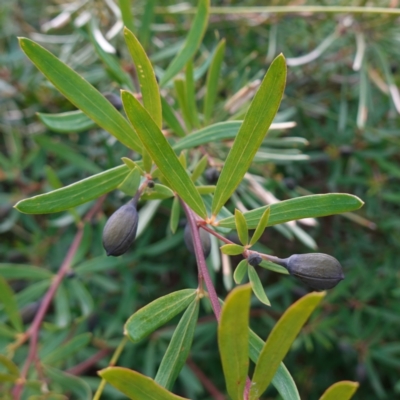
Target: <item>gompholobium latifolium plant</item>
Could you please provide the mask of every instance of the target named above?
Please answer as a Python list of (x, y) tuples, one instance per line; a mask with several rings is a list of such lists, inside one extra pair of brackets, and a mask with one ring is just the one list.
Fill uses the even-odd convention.
[[(118, 257), (129, 251), (140, 229), (140, 208), (146, 201), (172, 199), (170, 222), (171, 232), (176, 233), (181, 213), (185, 215), (187, 222), (184, 232), (185, 245), (195, 256), (198, 269), (198, 286), (177, 291), (157, 299), (135, 312), (127, 321), (124, 328), (124, 336), (134, 342), (142, 340), (183, 312), (155, 376), (148, 377), (130, 369), (112, 366), (99, 371), (102, 381), (94, 398), (99, 399), (106, 381), (131, 399), (161, 399), (182, 398), (170, 392), (190, 352), (199, 313), (200, 300), (209, 301), (218, 323), (218, 343), (227, 392), (232, 399), (259, 399), (271, 383), (285, 400), (300, 399), (297, 387), (283, 360), (294, 340), (311, 314), (325, 296), (325, 290), (334, 288), (345, 277), (340, 263), (331, 255), (315, 253), (274, 256), (252, 250), (268, 227), (304, 218), (313, 218), (357, 210), (363, 203), (356, 196), (338, 193), (303, 196), (242, 212), (236, 208), (232, 214), (226, 206), (247, 178), (255, 156), (261, 146), (279, 108), (286, 82), (286, 63), (282, 53), (273, 60), (242, 120), (235, 122), (235, 128), (222, 136), (221, 127), (233, 126), (231, 121), (211, 124), (216, 97), (216, 88), (225, 46), (224, 39), (219, 43), (212, 57), (207, 77), (202, 113), (198, 112), (194, 92), (193, 58), (200, 44), (207, 25), (209, 1), (200, 0), (193, 23), (183, 47), (157, 81), (151, 62), (135, 35), (125, 27), (124, 34), (127, 46), (136, 68), (141, 94), (122, 89), (121, 98), (127, 119), (97, 90), (48, 51), (29, 39), (20, 38), (21, 49), (57, 89), (78, 108), (79, 118), (88, 118), (107, 131), (134, 153), (132, 158), (124, 157), (121, 165), (57, 190), (21, 201), (15, 207), (22, 212), (36, 214), (64, 211), (100, 197), (118, 188), (131, 198), (110, 216), (103, 230), (103, 245), (107, 255)], [(271, 306), (266, 289), (257, 272), (259, 268), (266, 268), (277, 273), (291, 276), (315, 290), (291, 305), (281, 317), (264, 341), (249, 328), (250, 299), (253, 293), (263, 305)], [(230, 292), (224, 301), (219, 299), (207, 268), (206, 259), (214, 243), (219, 243), (221, 252), (229, 256), (240, 254), (243, 258), (234, 271), (234, 281), (239, 285)], [(352, 397), (358, 386), (355, 382), (343, 381), (332, 385), (320, 398), (345, 400)], [(174, 82), (185, 125), (176, 118), (175, 112), (164, 97), (170, 82), (184, 69), (184, 78), (178, 76)], [(227, 144), (228, 153), (225, 159), (220, 159), (208, 142), (219, 142), (222, 138), (234, 140)], [(203, 176), (207, 168), (216, 166), (218, 170), (216, 185), (205, 185)], [(124, 339), (111, 360), (114, 366), (125, 343)], [(227, 236), (232, 231), (236, 231), (240, 244), (232, 242)], [(254, 373), (249, 377), (250, 359), (254, 364)], [(19, 380), (16, 393), (20, 393), (22, 384)], [(240, 285), (247, 275), (249, 283)]]

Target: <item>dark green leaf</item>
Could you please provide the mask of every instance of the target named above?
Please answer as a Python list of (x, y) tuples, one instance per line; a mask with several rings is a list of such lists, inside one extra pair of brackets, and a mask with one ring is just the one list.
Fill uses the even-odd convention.
[(79, 110), (74, 111), (56, 114), (37, 113), (38, 117), (43, 123), (46, 127), (53, 131), (61, 133), (81, 132), (97, 127), (96, 123)]
[(267, 207), (263, 213), (254, 233), (250, 242), (251, 247), (252, 246), (259, 240), (265, 229), (268, 225), (268, 223), (270, 215), (270, 207)]
[(162, 109), (162, 114), (163, 118), (172, 131), (178, 136), (183, 137), (187, 136), (186, 135), (185, 131), (179, 121), (175, 114), (174, 110), (164, 98), (165, 97), (161, 97)]
[(256, 296), (262, 303), (267, 305), (269, 306), (271, 305), (269, 300), (265, 293), (265, 291), (261, 281), (255, 269), (252, 265), (248, 265), (248, 274), (249, 278), (253, 291)]
[(0, 303), (2, 303), (4, 307), (5, 312), (7, 315), (12, 325), (17, 331), (22, 332), (23, 330), (23, 325), (22, 321), (14, 294), (11, 288), (8, 284), (6, 280), (0, 275)]
[(40, 280), (50, 278), (54, 277), (53, 276), (52, 272), (47, 270), (47, 269), (29, 265), (17, 264), (7, 263), (3, 263), (5, 264), (0, 264), (0, 275), (7, 279), (17, 279), (36, 280)]

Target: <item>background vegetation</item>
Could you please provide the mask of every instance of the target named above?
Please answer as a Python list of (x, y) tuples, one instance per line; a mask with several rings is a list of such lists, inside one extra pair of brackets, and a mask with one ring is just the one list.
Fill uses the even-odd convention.
[[(305, 399), (316, 399), (331, 383), (345, 379), (357, 380), (361, 384), (355, 399), (393, 399), (400, 395), (400, 344), (398, 335), (400, 320), (400, 278), (398, 258), (400, 243), (399, 191), (400, 105), (398, 68), (400, 57), (398, 16), (381, 13), (362, 14), (330, 13), (251, 13), (252, 1), (224, 2), (220, 5), (248, 7), (240, 13), (213, 14), (195, 66), (200, 78), (196, 81), (197, 95), (201, 100), (207, 63), (220, 38), (226, 38), (226, 49), (219, 86), (219, 99), (213, 114), (220, 120), (237, 112), (224, 108), (225, 100), (263, 75), (274, 56), (282, 52), (288, 60), (288, 81), (280, 111), (282, 120), (296, 122), (289, 135), (307, 139), (309, 145), (300, 149), (289, 149), (283, 157), (271, 156), (255, 167), (265, 178), (264, 187), (280, 200), (310, 193), (342, 192), (355, 194), (365, 201), (365, 205), (357, 214), (320, 218), (316, 226), (305, 226), (295, 235), (268, 229), (262, 239), (266, 248), (282, 256), (309, 251), (317, 245), (319, 251), (334, 255), (343, 265), (347, 279), (330, 292), (299, 337), (285, 361)], [(0, 6), (0, 234), (1, 274), (11, 283), (25, 322), (29, 324), (51, 279), (40, 269), (28, 279), (16, 279), (9, 264), (36, 266), (54, 272), (59, 268), (75, 232), (74, 218), (67, 213), (38, 216), (24, 215), (11, 208), (19, 200), (70, 183), (119, 164), (126, 149), (100, 129), (89, 129), (79, 134), (50, 132), (38, 119), (36, 112), (57, 113), (75, 109), (41, 75), (19, 49), (16, 36), (28, 36), (49, 49), (103, 92), (118, 93), (134, 73), (121, 33), (111, 40), (117, 51), (117, 67), (106, 57), (85, 25), (77, 28), (77, 19), (89, 8), (104, 33), (116, 22), (112, 7), (101, 1), (93, 1), (74, 11), (64, 26), (53, 26), (47, 23), (61, 12), (58, 3), (4, 0)], [(41, 332), (40, 358), (57, 368), (81, 376), (74, 384), (76, 399), (98, 386), (97, 370), (108, 365), (111, 354), (120, 342), (122, 326), (134, 310), (171, 291), (196, 285), (195, 261), (183, 244), (183, 223), (175, 236), (169, 232), (170, 201), (163, 202), (129, 253), (118, 259), (106, 259), (101, 243), (101, 233), (106, 219), (124, 200), (117, 190), (106, 198), (101, 216), (84, 233), (84, 240), (74, 260), (75, 269), (62, 284)], [(174, 2), (138, 1), (133, 5), (135, 30), (157, 68), (162, 68), (175, 55), (187, 32), (192, 16), (176, 12), (187, 8)], [(178, 381), (175, 391), (193, 399), (221, 398), (224, 388), (216, 341), (216, 322), (203, 311), (200, 318), (190, 358)], [(284, 310), (308, 290), (295, 280), (262, 270), (260, 274), (273, 304), (271, 309), (254, 302), (251, 313), (251, 327), (264, 338)], [(173, 326), (155, 332), (148, 341), (126, 345), (118, 363), (153, 377), (173, 331)], [(218, 292), (224, 295), (233, 283), (226, 268), (214, 275)], [(4, 312), (0, 317), (0, 347), (5, 351), (10, 339)], [(244, 190), (237, 200), (250, 208), (253, 197)], [(24, 363), (28, 347), (24, 345), (16, 354), (16, 363)], [(116, 399), (120, 395), (107, 385), (104, 398)], [(98, 362), (85, 367), (79, 363), (97, 354)], [(53, 372), (53, 378), (63, 392), (64, 379)], [(82, 216), (89, 208), (85, 204), (76, 209)], [(380, 2), (374, 5), (390, 7), (396, 2)], [(75, 337), (75, 346), (62, 348)], [(272, 388), (268, 394), (270, 399), (278, 397)]]

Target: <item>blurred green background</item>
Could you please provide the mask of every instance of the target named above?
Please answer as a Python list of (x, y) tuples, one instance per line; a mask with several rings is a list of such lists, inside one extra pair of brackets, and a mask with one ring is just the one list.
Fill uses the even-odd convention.
[[(335, 256), (343, 264), (346, 279), (331, 291), (298, 338), (285, 361), (304, 399), (317, 399), (330, 384), (343, 379), (360, 381), (355, 399), (400, 399), (400, 212), (400, 97), (399, 93), (400, 31), (399, 16), (381, 13), (361, 14), (331, 13), (253, 13), (251, 7), (262, 5), (255, 1), (214, 1), (211, 6), (246, 7), (241, 13), (211, 14), (207, 33), (194, 64), (199, 77), (196, 83), (200, 100), (210, 56), (220, 38), (226, 38), (227, 45), (219, 87), (219, 99), (215, 110), (216, 122), (231, 115), (224, 107), (225, 101), (248, 84), (262, 77), (273, 57), (282, 52), (288, 60), (288, 82), (280, 110), (283, 120), (296, 122), (289, 135), (306, 138), (310, 145), (301, 150), (290, 149), (282, 157), (258, 163), (255, 169), (266, 178), (264, 187), (280, 200), (311, 193), (343, 192), (358, 195), (366, 204), (356, 214), (320, 218), (316, 226), (302, 226), (303, 231), (291, 238), (268, 228), (262, 242), (274, 254), (284, 257), (294, 253), (310, 252), (315, 240), (318, 251)], [(38, 119), (36, 112), (57, 113), (75, 109), (42, 76), (19, 49), (17, 36), (26, 36), (46, 47), (102, 91), (118, 94), (124, 83), (120, 68), (113, 68), (114, 62), (132, 76), (132, 65), (120, 31), (113, 37), (112, 29), (117, 20), (116, 3), (101, 0), (70, 2), (70, 18), (54, 20), (66, 6), (59, 1), (2, 0), (0, 9), (0, 263), (37, 266), (55, 272), (61, 263), (75, 233), (74, 218), (68, 213), (33, 216), (20, 214), (12, 208), (18, 200), (68, 184), (100, 171), (120, 164), (120, 158), (127, 155), (125, 148), (100, 129), (93, 128), (80, 133), (60, 133), (49, 131)], [(183, 245), (183, 227), (173, 236), (169, 230), (170, 200), (162, 203), (130, 252), (118, 259), (107, 259), (101, 244), (101, 233), (107, 217), (125, 201), (123, 195), (116, 190), (108, 196), (101, 215), (85, 232), (84, 240), (74, 261), (75, 271), (63, 282), (41, 331), (41, 359), (51, 358), (48, 364), (65, 372), (104, 348), (111, 352), (121, 340), (123, 324), (134, 311), (159, 296), (181, 288), (196, 286), (197, 276), (194, 259)], [(157, 68), (163, 69), (176, 53), (185, 37), (193, 15), (183, 12), (196, 2), (148, 1), (134, 0), (133, 5), (134, 29)], [(175, 392), (193, 399), (217, 399), (205, 388), (201, 370), (220, 393), (225, 391), (216, 342), (216, 324), (210, 314), (202, 310), (189, 361), (177, 382)], [(262, 269), (260, 273), (273, 307), (264, 307), (253, 300), (251, 326), (264, 339), (283, 311), (308, 290), (297, 281)], [(148, 341), (126, 347), (118, 363), (153, 377), (173, 331), (172, 326), (154, 333)], [(25, 321), (29, 322), (51, 280), (39, 275), (10, 280)], [(79, 391), (73, 391), (70, 398), (80, 398), (98, 386), (97, 370), (108, 365), (109, 357), (106, 351), (105, 356), (94, 366), (80, 372)], [(113, 62), (106, 58), (88, 29), (85, 19), (94, 21), (116, 49)], [(52, 358), (51, 353), (71, 337), (93, 333), (79, 349), (62, 359)], [(269, 5), (321, 5), (364, 6), (364, 1), (289, 2), (276, 0)], [(3, 351), (10, 342), (4, 312), (0, 310), (0, 347)], [(225, 297), (230, 279), (219, 272), (214, 276), (219, 294)], [(369, 6), (396, 7), (399, 3), (390, 0), (368, 2)], [(27, 353), (26, 345), (16, 352), (14, 360), (22, 365)], [(251, 209), (251, 197), (245, 190), (237, 196)], [(103, 398), (123, 398), (107, 386)], [(56, 389), (65, 392), (62, 380), (53, 377)], [(278, 399), (278, 395), (271, 388), (263, 398)], [(76, 212), (82, 216), (91, 204), (78, 207)]]

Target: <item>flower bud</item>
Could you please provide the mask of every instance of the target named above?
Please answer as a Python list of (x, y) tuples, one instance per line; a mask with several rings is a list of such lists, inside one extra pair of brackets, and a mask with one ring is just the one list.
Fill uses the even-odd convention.
[(285, 260), (284, 266), (287, 268), (290, 274), (296, 277), (313, 289), (320, 290), (330, 289), (336, 286), (344, 277), (342, 268), (338, 260), (329, 255), (321, 253), (311, 253), (307, 254), (295, 254)]
[(248, 263), (254, 267), (258, 266), (262, 261), (262, 260), (261, 256), (257, 253), (251, 253), (248, 257), (247, 259)]
[(136, 208), (130, 201), (129, 203), (121, 207), (111, 215), (106, 224), (103, 231), (103, 246), (108, 256), (119, 256), (125, 253), (129, 248), (135, 239), (139, 220)]
[[(200, 238), (204, 256), (206, 258), (208, 257), (211, 251), (211, 243), (210, 234), (203, 229), (199, 229)], [(193, 242), (191, 229), (189, 224), (186, 224), (186, 226), (184, 230), (184, 240), (187, 248), (192, 254), (196, 254), (195, 253)]]
[(123, 106), (121, 98), (117, 95), (113, 93), (109, 92), (103, 94), (106, 99), (118, 110), (121, 110)]

